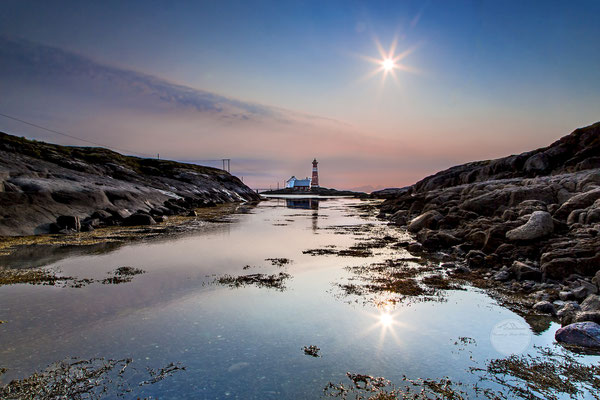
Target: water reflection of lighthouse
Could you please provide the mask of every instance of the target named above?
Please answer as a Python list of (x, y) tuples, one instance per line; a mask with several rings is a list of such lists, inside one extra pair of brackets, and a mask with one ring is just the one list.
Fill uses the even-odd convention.
[(319, 199), (313, 198), (307, 198), (303, 199), (286, 199), (286, 207), (293, 209), (300, 209), (313, 210), (311, 215), (312, 223), (312, 228), (313, 232), (316, 232), (318, 228), (318, 217), (319, 203)]

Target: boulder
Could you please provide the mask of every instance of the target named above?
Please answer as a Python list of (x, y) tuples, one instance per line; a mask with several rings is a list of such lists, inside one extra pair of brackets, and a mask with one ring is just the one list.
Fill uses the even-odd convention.
[(486, 255), (482, 251), (476, 250), (472, 250), (467, 253), (467, 254), (465, 259), (466, 263), (469, 268), (479, 268), (483, 267), (485, 263), (485, 259)]
[(105, 210), (97, 210), (99, 211), (95, 211), (91, 216), (90, 215), (91, 219), (95, 219), (104, 220), (108, 219), (112, 217), (112, 214), (109, 212)]
[(435, 210), (431, 210), (426, 212), (411, 220), (407, 228), (409, 231), (415, 233), (425, 228), (433, 228), (437, 227), (437, 223), (443, 218), (442, 214)]
[(512, 266), (512, 270), (518, 280), (532, 280), (539, 281), (542, 277), (542, 273), (540, 269), (526, 264), (522, 262), (518, 261), (514, 261)]
[(573, 296), (577, 301), (582, 301), (591, 294), (589, 289), (585, 286), (582, 285), (572, 290)]
[(584, 322), (589, 321), (597, 323), (600, 323), (600, 311), (580, 311), (582, 312), (577, 312), (574, 316), (572, 320), (572, 322)]
[(495, 225), (491, 227), (487, 230), (484, 244), (482, 250), (488, 253), (493, 252), (501, 245), (505, 244), (505, 236), (506, 232), (510, 230), (513, 226), (503, 223), (504, 224)]
[(527, 223), (506, 233), (506, 238), (512, 241), (522, 241), (535, 240), (551, 234), (554, 230), (554, 226), (551, 214), (544, 211), (534, 211), (531, 215)]
[(552, 169), (549, 157), (545, 154), (540, 152), (528, 158), (524, 164), (524, 168), (527, 173), (532, 175), (543, 174), (547, 172)]
[(600, 296), (593, 294), (591, 294), (582, 302), (580, 306), (582, 311), (600, 311)]
[(151, 225), (157, 224), (156, 223), (156, 222), (153, 218), (153, 217), (148, 214), (138, 213), (136, 213), (124, 219), (123, 224), (125, 226)]
[(95, 228), (88, 222), (84, 222), (86, 223), (82, 223), (81, 228), (81, 232), (90, 232), (94, 230)]
[(407, 250), (411, 253), (415, 253), (417, 254), (423, 252), (423, 247), (420, 243), (414, 242), (412, 243), (411, 243), (407, 246)]
[(592, 224), (600, 222), (600, 208), (595, 208), (587, 211), (584, 223), (590, 225), (588, 224)]
[(551, 302), (547, 301), (541, 301), (537, 303), (533, 306), (534, 310), (541, 313), (554, 315), (556, 314), (556, 310), (554, 306)]
[(63, 215), (58, 217), (56, 221), (57, 225), (61, 227), (63, 229), (70, 229), (77, 232), (81, 230), (81, 224), (79, 216)]
[(484, 247), (486, 240), (487, 236), (485, 232), (477, 230), (468, 234), (466, 237), (466, 240), (471, 243), (475, 246), (480, 249)]
[(541, 269), (544, 279), (562, 280), (564, 278), (570, 275), (575, 268), (576, 268), (577, 262), (574, 258), (567, 257), (563, 258), (559, 258), (553, 259), (541, 265)]
[(510, 275), (509, 271), (505, 270), (504, 271), (500, 271), (494, 274), (492, 278), (493, 280), (502, 282), (506, 281), (510, 279)]
[(497, 190), (492, 192), (483, 194), (475, 197), (471, 197), (462, 203), (461, 207), (465, 210), (474, 212), (480, 215), (491, 215), (495, 213), (500, 205), (507, 205), (510, 201), (510, 193), (502, 190)]
[(554, 213), (555, 217), (561, 219), (567, 218), (572, 211), (579, 209), (584, 209), (590, 206), (598, 199), (600, 199), (600, 188), (596, 188), (587, 191), (583, 193), (578, 194), (572, 197), (560, 206), (560, 208)]
[[(583, 256), (575, 258), (569, 257), (553, 259), (544, 263), (544, 255), (542, 255), (542, 264), (541, 269), (545, 279), (549, 279), (560, 280), (572, 274), (578, 274), (584, 276), (593, 276), (600, 268), (600, 253), (590, 257)], [(574, 253), (576, 251), (570, 250)]]
[(569, 226), (580, 222), (580, 216), (584, 216), (585, 218), (585, 210), (578, 209), (576, 210), (571, 211), (567, 218), (566, 224)]
[(389, 218), (389, 219), (393, 224), (402, 226), (407, 224), (408, 220), (408, 211), (406, 210), (400, 210), (392, 214)]
[(579, 280), (579, 282), (580, 286), (584, 287), (586, 292), (586, 294), (584, 298), (589, 296), (590, 295), (596, 294), (598, 293), (598, 289), (596, 285), (585, 280)]
[(422, 229), (417, 235), (417, 240), (425, 247), (429, 249), (449, 248), (462, 242), (461, 240), (450, 234), (446, 232), (442, 231), (432, 231), (428, 229)]
[(84, 224), (91, 226), (92, 228), (96, 228), (102, 225), (100, 219), (96, 218), (89, 218), (82, 222), (82, 230)]
[(595, 274), (594, 279), (593, 277), (592, 282), (596, 284), (599, 289), (600, 289), (600, 270), (598, 270)]
[(566, 301), (571, 300), (572, 300), (575, 298), (572, 291), (564, 290), (566, 291), (560, 291), (558, 295), (560, 300)]
[(568, 302), (562, 307), (561, 307), (557, 313), (557, 316), (560, 320), (562, 325), (567, 325), (573, 322), (573, 320), (577, 312), (580, 311), (580, 307), (577, 303), (573, 302)]
[(56, 234), (60, 232), (63, 228), (62, 228), (56, 223), (50, 223), (48, 227), (48, 230), (50, 234)]
[(125, 209), (115, 209), (113, 210), (109, 210), (110, 215), (112, 216), (108, 219), (112, 221), (116, 221), (120, 222), (123, 221), (127, 218), (133, 214), (129, 211)]
[(557, 330), (555, 334), (555, 338), (558, 342), (570, 345), (592, 348), (600, 348), (600, 324), (593, 322), (578, 322), (566, 326)]

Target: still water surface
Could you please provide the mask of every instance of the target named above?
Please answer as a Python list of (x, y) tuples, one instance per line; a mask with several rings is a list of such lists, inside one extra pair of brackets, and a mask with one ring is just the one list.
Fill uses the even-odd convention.
[[(409, 256), (404, 250), (376, 249), (373, 258), (336, 257), (331, 255), (311, 256), (302, 251), (333, 245), (344, 249), (364, 239), (364, 232), (334, 229), (341, 226), (370, 224), (376, 232), (407, 240), (400, 229), (389, 228), (372, 216), (366, 217), (355, 206), (362, 202), (354, 199), (303, 200), (273, 199), (261, 203), (248, 213), (231, 215), (228, 222), (205, 223), (199, 231), (175, 238), (133, 243), (102, 254), (75, 254), (47, 264), (69, 276), (100, 279), (119, 266), (132, 266), (147, 271), (129, 283), (114, 285), (93, 284), (79, 288), (24, 285), (0, 286), (0, 319), (8, 322), (0, 326), (0, 367), (9, 368), (2, 381), (27, 375), (65, 357), (133, 358), (136, 366), (158, 368), (172, 362), (182, 362), (186, 369), (154, 385), (141, 387), (133, 394), (140, 397), (218, 399), (311, 399), (320, 397), (327, 382), (343, 382), (347, 371), (379, 376), (398, 382), (404, 374), (411, 378), (440, 378), (446, 376), (458, 381), (476, 383), (476, 378), (466, 370), (476, 362), (504, 356), (492, 344), (490, 336), (495, 325), (510, 318), (522, 323), (522, 318), (502, 307), (479, 290), (448, 291), (444, 302), (412, 302), (384, 310), (342, 296), (335, 284), (349, 278), (345, 267), (363, 265), (393, 257)], [(274, 273), (284, 271), (292, 275), (284, 291), (251, 286), (231, 289), (214, 283), (215, 276), (226, 274)], [(543, 334), (531, 334), (531, 341), (524, 351), (532, 351), (534, 345), (551, 346), (557, 325), (553, 324)], [(464, 352), (455, 343), (460, 336), (472, 338), (477, 343)], [(303, 354), (302, 347), (316, 344), (323, 357), (315, 358)], [(284, 268), (271, 265), (267, 258), (288, 258), (293, 262)]]

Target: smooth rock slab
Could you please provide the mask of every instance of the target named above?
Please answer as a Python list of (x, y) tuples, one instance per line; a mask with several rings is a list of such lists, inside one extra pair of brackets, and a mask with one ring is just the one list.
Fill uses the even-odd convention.
[(559, 329), (555, 334), (555, 339), (559, 342), (566, 344), (592, 348), (600, 348), (600, 325), (594, 322), (577, 322)]
[(513, 241), (522, 240), (534, 240), (551, 234), (554, 230), (554, 224), (550, 213), (543, 211), (534, 211), (531, 215), (527, 223), (521, 226), (507, 232), (506, 234), (506, 238)]

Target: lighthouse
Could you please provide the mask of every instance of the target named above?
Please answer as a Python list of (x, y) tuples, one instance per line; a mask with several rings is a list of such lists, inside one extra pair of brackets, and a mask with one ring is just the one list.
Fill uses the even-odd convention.
[(318, 174), (318, 170), (317, 166), (318, 162), (317, 162), (316, 158), (315, 158), (312, 163), (312, 171), (311, 188), (317, 188), (319, 187)]

